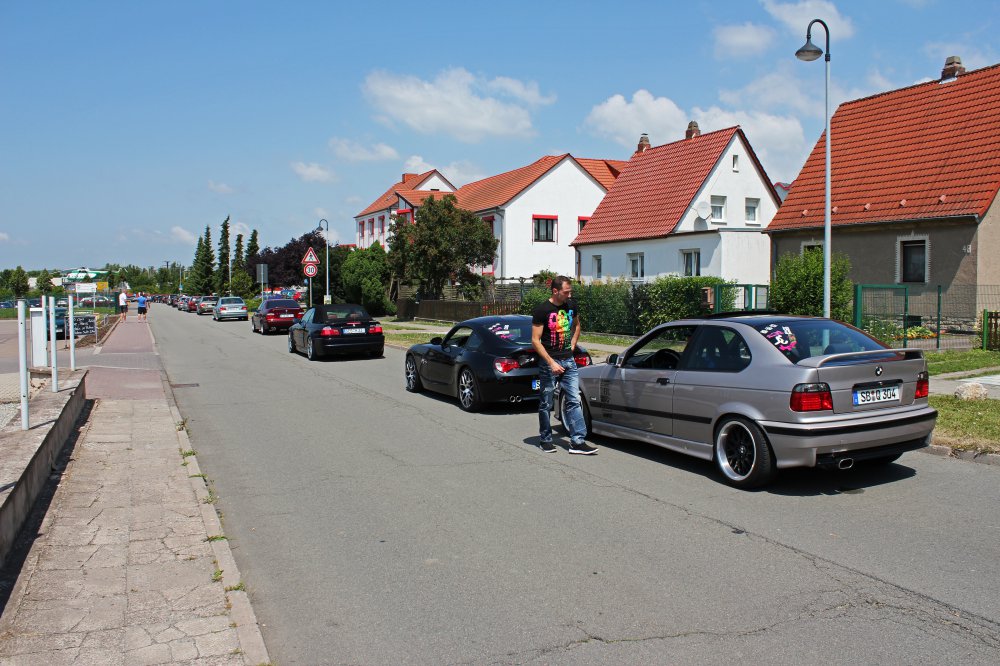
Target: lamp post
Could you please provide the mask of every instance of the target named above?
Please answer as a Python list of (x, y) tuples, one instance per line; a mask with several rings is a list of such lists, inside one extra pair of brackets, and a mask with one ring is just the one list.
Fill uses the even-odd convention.
[[(813, 19), (807, 26), (806, 42), (795, 54), (798, 59), (809, 62), (818, 59), (821, 55), (825, 56), (825, 186), (824, 235), (824, 278), (823, 309), (824, 317), (831, 317), (831, 276), (830, 272), (831, 264), (831, 121), (829, 103), (830, 63), (830, 36), (829, 29), (826, 23), (820, 19)], [(812, 26), (817, 23), (822, 26), (826, 34), (826, 47), (825, 52), (811, 42), (811, 32)]]
[(329, 259), (329, 243), (328, 238), (329, 224), (326, 219), (321, 219), (319, 224), (316, 229), (317, 233), (324, 229), (323, 224), (325, 223), (324, 243), (326, 248), (325, 267), (326, 287), (324, 301), (330, 300), (332, 303), (332, 299), (330, 295), (330, 290)]

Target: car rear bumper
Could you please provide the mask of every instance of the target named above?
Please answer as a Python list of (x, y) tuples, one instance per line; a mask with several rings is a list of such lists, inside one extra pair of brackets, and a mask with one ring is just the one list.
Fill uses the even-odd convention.
[(349, 354), (370, 353), (381, 352), (384, 348), (384, 337), (372, 338), (368, 338), (364, 340), (357, 340), (338, 338), (331, 339), (320, 337), (314, 337), (313, 340), (316, 349), (321, 351), (323, 355)]
[(538, 381), (537, 374), (521, 376), (506, 376), (487, 383), (481, 383), (481, 395), (483, 400), (487, 402), (511, 402), (532, 401), (540, 399), (540, 390), (533, 387), (533, 383)]
[(840, 458), (850, 457), (856, 460), (880, 457), (927, 446), (936, 421), (937, 413), (933, 408), (924, 407), (895, 415), (891, 418), (870, 415), (860, 418), (817, 424), (796, 424), (761, 421), (760, 425), (768, 436), (779, 468), (803, 466), (810, 467), (827, 465), (832, 459), (834, 466)]
[(278, 328), (287, 329), (296, 323), (297, 319), (293, 317), (294, 318), (288, 319), (266, 320), (262, 321), (262, 324), (266, 324), (270, 328)]

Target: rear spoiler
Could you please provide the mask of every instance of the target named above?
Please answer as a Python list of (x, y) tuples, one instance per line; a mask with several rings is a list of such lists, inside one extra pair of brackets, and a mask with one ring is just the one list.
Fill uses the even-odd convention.
[(857, 352), (841, 353), (810, 357), (803, 359), (796, 364), (805, 367), (813, 367), (818, 368), (831, 363), (839, 361), (854, 360), (862, 360), (868, 357), (880, 356), (890, 354), (901, 354), (904, 358), (903, 360), (923, 359), (923, 350), (906, 348), (897, 348), (895, 349), (889, 349)]

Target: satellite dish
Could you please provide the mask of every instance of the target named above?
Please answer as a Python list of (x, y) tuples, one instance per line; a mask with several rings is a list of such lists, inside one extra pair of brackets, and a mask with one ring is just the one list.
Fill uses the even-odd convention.
[(701, 200), (696, 203), (694, 209), (700, 219), (708, 220), (710, 216), (711, 212), (711, 205), (706, 200)]

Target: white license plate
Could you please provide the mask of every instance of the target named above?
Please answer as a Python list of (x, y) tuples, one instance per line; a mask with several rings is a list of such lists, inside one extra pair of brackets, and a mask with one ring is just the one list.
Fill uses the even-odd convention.
[(363, 328), (353, 328), (351, 329), (343, 329), (343, 333), (346, 335), (351, 334), (363, 334), (367, 333), (367, 330)]
[(853, 393), (853, 399), (854, 405), (862, 405), (886, 402), (899, 401), (900, 397), (899, 392), (899, 385), (889, 387), (860, 390)]
[(532, 390), (539, 390), (540, 386), (540, 380), (536, 379), (531, 381), (532, 382), (531, 386)]
[(291, 318), (295, 315), (291, 314), (279, 314), (280, 318)]

